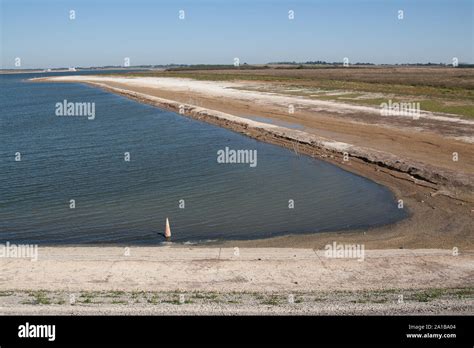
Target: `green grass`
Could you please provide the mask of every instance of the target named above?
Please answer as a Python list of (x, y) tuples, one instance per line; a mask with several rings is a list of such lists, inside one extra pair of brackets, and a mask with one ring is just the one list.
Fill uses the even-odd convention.
[(271, 305), (275, 306), (280, 304), (280, 300), (279, 300), (278, 296), (274, 295), (270, 295), (270, 296), (264, 299), (261, 303), (261, 304), (266, 305)]
[(319, 86), (327, 88), (348, 90), (357, 91), (390, 94), (415, 96), (452, 97), (463, 99), (474, 99), (474, 91), (469, 89), (426, 86), (420, 85), (415, 86), (404, 84), (396, 84), (374, 83), (333, 80), (322, 81), (317, 83)]
[(79, 303), (89, 304), (93, 303), (96, 304), (101, 302), (94, 301), (94, 299), (102, 294), (100, 292), (86, 291), (84, 291), (83, 293), (82, 291), (77, 301)]
[[(287, 305), (287, 294), (281, 293), (268, 294), (253, 292), (233, 292), (229, 294), (214, 292), (198, 292), (184, 293), (186, 299), (182, 304), (179, 299), (181, 292), (81, 292), (77, 301), (77, 305), (86, 304), (98, 305), (102, 303), (113, 304), (147, 303), (153, 305), (164, 303), (176, 305), (210, 302), (229, 304), (245, 303), (249, 300), (256, 300), (260, 305), (275, 306)], [(344, 302), (364, 304), (372, 303), (379, 304), (396, 302), (399, 294), (403, 294), (405, 301), (414, 302), (428, 302), (443, 299), (464, 299), (469, 300), (474, 298), (474, 287), (464, 288), (434, 289), (415, 290), (405, 289), (394, 289), (367, 291), (336, 291), (325, 293), (294, 293), (294, 303), (317, 303), (339, 298)], [(51, 292), (43, 290), (19, 292), (29, 297), (19, 303), (30, 305), (68, 305), (65, 292)], [(1, 296), (18, 296), (16, 291), (2, 291)]]
[(126, 293), (123, 291), (111, 291), (109, 294), (110, 297), (119, 297), (124, 295)]
[(474, 296), (474, 288), (465, 288), (461, 289), (456, 289), (454, 292), (454, 293), (457, 297), (461, 299), (468, 298), (472, 299)]
[(427, 290), (416, 293), (413, 296), (414, 299), (419, 302), (428, 302), (438, 298), (442, 296), (445, 292), (445, 290), (441, 289), (429, 289), (431, 290)]
[(51, 304), (51, 300), (48, 297), (45, 291), (37, 291), (35, 292), (29, 293), (30, 296), (34, 298), (33, 301), (34, 304), (47, 305)]
[(193, 293), (192, 296), (193, 298), (198, 299), (215, 300), (219, 297), (218, 296), (216, 293), (208, 293), (204, 294), (200, 293)]
[(474, 104), (470, 105), (448, 105), (439, 100), (421, 100), (420, 105), (421, 109), (433, 112), (440, 112), (454, 114), (474, 118)]
[(132, 291), (131, 296), (134, 299), (139, 299), (137, 298), (141, 297), (146, 293), (143, 291)]
[(474, 118), (474, 105), (469, 104), (461, 105), (449, 105), (447, 100), (428, 99), (422, 100), (423, 99), (416, 100), (412, 98), (408, 99), (392, 98), (377, 98), (355, 99), (347, 99), (342, 96), (320, 95), (322, 96), (312, 96), (313, 99), (330, 100), (370, 106), (379, 106), (383, 103), (387, 103), (388, 99), (392, 99), (392, 103), (415, 102), (419, 102), (421, 110), (432, 112), (438, 112), (451, 114), (470, 118)]
[(80, 299), (78, 302), (81, 303), (85, 303), (87, 304), (92, 303), (93, 295), (89, 293), (85, 293), (87, 294), (81, 294)]

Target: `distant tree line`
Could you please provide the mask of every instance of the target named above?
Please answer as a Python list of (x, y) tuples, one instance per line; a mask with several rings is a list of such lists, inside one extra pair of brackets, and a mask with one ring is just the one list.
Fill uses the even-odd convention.
[[(366, 62), (358, 62), (354, 63), (350, 63), (350, 65), (354, 66), (377, 66), (375, 65), (382, 66), (436, 66), (451, 67), (453, 64), (439, 63), (434, 63), (430, 62), (426, 63), (407, 63), (385, 64), (377, 64)], [(267, 64), (272, 65), (293, 65), (297, 66), (314, 65), (323, 65), (338, 66), (342, 66), (344, 62), (328, 62), (319, 60), (317, 61), (313, 61), (299, 62), (291, 61), (271, 62)], [(457, 67), (473, 68), (474, 64), (464, 63), (459, 63)]]

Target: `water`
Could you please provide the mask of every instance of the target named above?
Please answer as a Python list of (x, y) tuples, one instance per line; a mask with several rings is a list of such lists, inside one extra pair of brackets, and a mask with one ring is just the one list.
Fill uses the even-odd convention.
[[(163, 239), (156, 234), (164, 231), (165, 219), (169, 217), (175, 242), (200, 242), (212, 240), (265, 238), (271, 236), (368, 227), (392, 223), (404, 217), (405, 213), (397, 208), (395, 198), (386, 188), (324, 162), (297, 155), (292, 151), (257, 141), (221, 128), (183, 117), (175, 113), (135, 102), (122, 97), (80, 84), (34, 83), (24, 80), (44, 74), (1, 75), (0, 154), (0, 242), (53, 244), (109, 243), (156, 244)], [(64, 100), (75, 102), (96, 102), (96, 116), (93, 121), (83, 117), (59, 117), (55, 115), (55, 104)], [(248, 164), (218, 164), (217, 151), (226, 147), (233, 149), (257, 149), (258, 167), (250, 168)], [(124, 162), (124, 152), (131, 152), (131, 162)], [(75, 199), (76, 209), (70, 209), (70, 199)], [(21, 152), (21, 161), (15, 161), (15, 152)], [(294, 209), (288, 209), (289, 200), (294, 200)], [(179, 200), (184, 200), (185, 208), (179, 209)]]

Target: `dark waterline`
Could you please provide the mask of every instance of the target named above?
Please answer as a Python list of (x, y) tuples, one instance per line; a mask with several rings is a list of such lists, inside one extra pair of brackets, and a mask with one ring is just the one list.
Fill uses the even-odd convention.
[[(0, 75), (1, 100), (0, 197), (0, 242), (54, 244), (108, 243), (155, 244), (163, 240), (156, 234), (163, 231), (166, 216), (170, 218), (173, 237), (175, 242), (265, 238), (280, 235), (372, 227), (396, 222), (406, 216), (389, 190), (371, 181), (324, 162), (297, 155), (292, 151), (254, 140), (228, 130), (183, 117), (175, 113), (146, 105), (84, 85), (67, 83), (33, 83), (26, 80), (33, 77), (72, 74), (68, 73)], [(72, 102), (94, 102), (96, 115), (94, 121), (83, 117), (59, 117), (55, 115), (55, 104), (64, 100)], [(223, 148), (257, 150), (258, 166), (252, 169), (248, 164), (218, 164), (217, 151)], [(124, 152), (131, 152), (131, 162), (123, 161)], [(69, 209), (69, 199), (76, 200), (76, 209)], [(14, 161), (16, 151), (22, 154), (21, 162)], [(185, 200), (185, 209), (179, 209), (179, 200)], [(294, 209), (288, 209), (290, 199), (294, 200)]]

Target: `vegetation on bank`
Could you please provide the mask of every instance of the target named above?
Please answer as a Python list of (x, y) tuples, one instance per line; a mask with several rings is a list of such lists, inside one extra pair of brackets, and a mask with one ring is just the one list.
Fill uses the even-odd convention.
[[(209, 81), (234, 81), (269, 82), (265, 86), (265, 91), (304, 96), (315, 99), (330, 100), (356, 104), (376, 106), (390, 98), (393, 102), (420, 102), (422, 110), (447, 113), (467, 117), (474, 117), (474, 69), (431, 67), (353, 67), (349, 68), (317, 67), (303, 69), (283, 67), (279, 68), (259, 67), (252, 66), (241, 68), (232, 68), (228, 66), (217, 66), (201, 70), (197, 66), (192, 68), (182, 68), (156, 71), (138, 72), (130, 72), (126, 76), (151, 77), (175, 77)], [(363, 96), (367, 93), (379, 95), (373, 98)], [(339, 91), (345, 94), (334, 93)], [(353, 94), (352, 98), (347, 94)]]
[(167, 291), (160, 292), (134, 291), (129, 292), (119, 291), (80, 291), (72, 294), (61, 291), (0, 291), (0, 298), (13, 297), (20, 300), (20, 304), (35, 305), (71, 305), (75, 306), (109, 304), (117, 305), (140, 304), (156, 305), (163, 304), (179, 305), (192, 304), (247, 304), (271, 306), (276, 306), (306, 304), (313, 304), (336, 301), (341, 303), (378, 304), (386, 303), (399, 304), (406, 302), (419, 303), (450, 299), (466, 300), (470, 301), (474, 299), (474, 287), (465, 288), (431, 289), (414, 290), (410, 289), (391, 289), (367, 291), (302, 292), (284, 293), (236, 292), (197, 291), (193, 292)]

